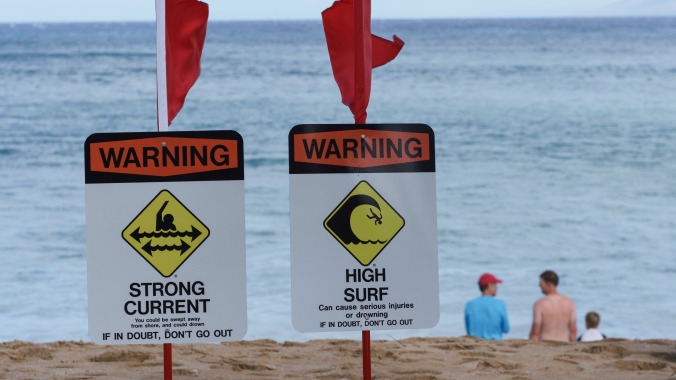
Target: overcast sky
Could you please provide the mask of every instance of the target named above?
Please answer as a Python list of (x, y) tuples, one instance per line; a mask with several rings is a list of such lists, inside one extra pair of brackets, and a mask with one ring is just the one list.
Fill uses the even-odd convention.
[[(676, 0), (372, 0), (372, 15), (374, 19), (389, 18), (464, 18), (563, 17), (613, 15), (629, 16), (647, 14), (676, 14)], [(147, 21), (154, 20), (154, 0), (0, 0), (0, 22), (8, 23), (17, 22), (114, 21)], [(320, 19), (321, 11), (331, 5), (334, 0), (206, 0), (211, 10), (210, 20), (221, 20)]]

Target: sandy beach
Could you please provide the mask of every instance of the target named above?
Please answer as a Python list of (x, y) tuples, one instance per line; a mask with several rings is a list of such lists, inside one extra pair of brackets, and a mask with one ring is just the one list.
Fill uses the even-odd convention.
[[(372, 342), (373, 379), (504, 379), (515, 380), (538, 379), (676, 379), (676, 340), (633, 340), (611, 339), (599, 342), (570, 344), (551, 342), (532, 342), (524, 340), (484, 341), (468, 337), (455, 338), (416, 338)], [(269, 339), (221, 344), (190, 344), (173, 346), (173, 379), (362, 379), (361, 341), (351, 340), (317, 340), (306, 342), (276, 342)], [(0, 344), (0, 379), (163, 379), (163, 350), (161, 345), (103, 346), (81, 342), (62, 342), (38, 344), (16, 341)]]

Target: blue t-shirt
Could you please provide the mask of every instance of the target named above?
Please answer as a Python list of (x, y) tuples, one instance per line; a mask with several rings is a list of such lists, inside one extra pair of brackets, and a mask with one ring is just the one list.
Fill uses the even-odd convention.
[(465, 309), (465, 325), (467, 334), (484, 339), (489, 339), (502, 340), (502, 333), (509, 333), (509, 324), (505, 302), (490, 296), (481, 296), (473, 300), (467, 302)]

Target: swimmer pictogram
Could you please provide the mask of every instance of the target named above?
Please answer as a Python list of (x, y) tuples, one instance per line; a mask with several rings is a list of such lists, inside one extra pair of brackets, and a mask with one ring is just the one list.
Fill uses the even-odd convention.
[(404, 226), (405, 222), (402, 216), (366, 181), (361, 181), (343, 200), (324, 221), (324, 227), (348, 252), (364, 266), (369, 265), (383, 250)]
[(161, 274), (166, 277), (170, 277), (207, 238), (209, 234), (209, 229), (186, 207), (168, 190), (162, 190), (139, 214), (125, 229), (122, 233), (122, 238), (133, 247), (135, 251), (139, 254)]

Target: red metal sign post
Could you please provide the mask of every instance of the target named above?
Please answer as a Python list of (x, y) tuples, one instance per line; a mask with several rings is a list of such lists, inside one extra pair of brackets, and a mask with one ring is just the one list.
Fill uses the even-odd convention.
[(172, 344), (168, 343), (164, 343), (164, 380), (172, 380)]
[[(365, 16), (369, 18), (368, 22), (370, 22), (370, 14), (364, 16), (364, 5), (368, 6), (367, 10), (370, 10), (370, 0), (354, 0), (354, 28), (355, 26), (354, 39), (355, 48), (354, 57), (354, 89), (355, 91), (354, 98), (357, 104), (364, 104), (364, 101), (368, 102), (368, 99), (364, 99), (364, 96), (369, 96), (366, 94), (365, 73), (365, 49), (364, 28)], [(362, 333), (363, 374), (363, 380), (371, 380), (371, 368), (370, 331), (365, 329)], [(354, 114), (355, 124), (366, 124), (366, 113), (364, 108), (363, 113)]]
[[(168, 127), (175, 115), (181, 107), (188, 90), (197, 79), (199, 75), (201, 54), (206, 32), (206, 26), (208, 15), (208, 6), (198, 1), (190, 4), (183, 4), (182, 12), (186, 16), (180, 15), (176, 19), (176, 3), (170, 3), (171, 9), (167, 7), (167, 0), (155, 0), (156, 10), (157, 80), (157, 124), (158, 132), (168, 131)], [(175, 70), (173, 66), (167, 67), (167, 42), (171, 42), (170, 45), (175, 45), (177, 41), (167, 41), (168, 32), (176, 39), (175, 29), (185, 30), (186, 23), (190, 29), (195, 24), (200, 24), (201, 28), (196, 28), (188, 36), (192, 44), (182, 44), (189, 49), (173, 47), (174, 54), (179, 53), (180, 60), (187, 60), (182, 67), (184, 71)], [(164, 344), (164, 380), (172, 380), (172, 344)], [(174, 82), (177, 76), (187, 81), (192, 82), (188, 88), (183, 89), (177, 95), (175, 89), (175, 83), (169, 84), (170, 77)], [(171, 25), (167, 25), (167, 16), (169, 9), (171, 12)], [(172, 94), (172, 102), (169, 102), (169, 94), (170, 90)], [(177, 105), (176, 97), (180, 100)]]
[[(367, 116), (366, 110), (369, 102), (371, 85), (371, 69), (383, 65), (395, 58), (405, 43), (394, 35), (394, 42), (371, 35), (371, 0), (339, 0), (322, 13), (324, 28), (334, 76), (340, 90), (343, 103), (349, 107), (354, 116), (355, 124), (365, 124)], [(362, 330), (364, 375), (364, 380), (371, 380), (370, 330)]]

